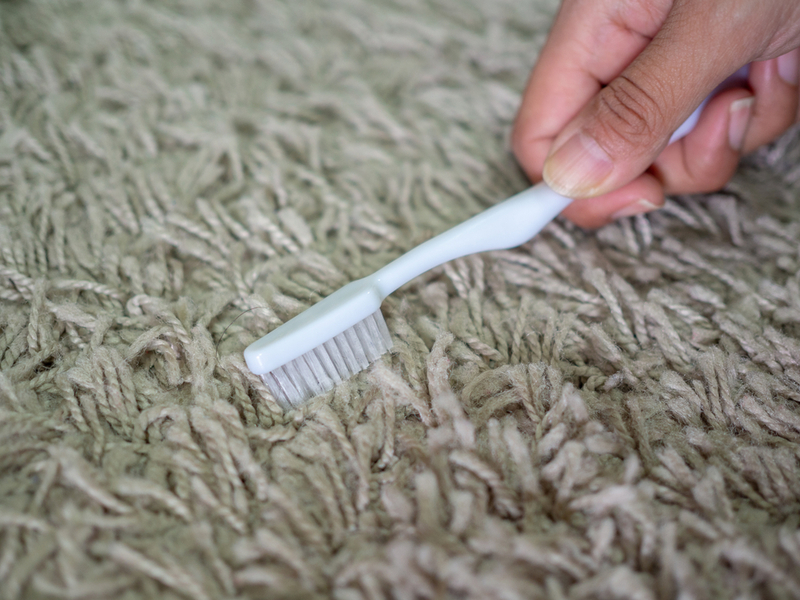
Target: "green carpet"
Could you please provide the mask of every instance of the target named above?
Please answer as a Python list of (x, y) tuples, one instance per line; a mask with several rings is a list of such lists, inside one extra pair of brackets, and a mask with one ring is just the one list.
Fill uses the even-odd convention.
[(523, 85), (555, 12), (554, 0), (272, 0), (99, 2), (0, 0), (0, 598), (364, 599), (619, 599), (800, 598), (800, 135), (796, 129), (748, 159), (724, 194), (669, 199), (664, 210), (587, 233), (559, 220), (523, 248), (468, 257), (433, 270), (393, 294), (383, 305), (395, 349), (368, 370), (296, 412), (285, 412), (242, 361), (243, 347), (348, 281), (368, 274), (412, 247), (527, 186), (507, 148), (509, 130)]

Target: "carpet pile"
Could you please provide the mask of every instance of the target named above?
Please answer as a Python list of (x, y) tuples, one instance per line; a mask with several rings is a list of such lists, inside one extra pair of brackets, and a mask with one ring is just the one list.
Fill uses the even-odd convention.
[(663, 210), (587, 233), (559, 220), (520, 249), (467, 257), (433, 270), (400, 289), (383, 304), (395, 349), (367, 371), (296, 411), (284, 411), (242, 361), (243, 347), (327, 294), (527, 185), (508, 151), (508, 133), (522, 87), (557, 8), (554, 0), (189, 0), (101, 2), (6, 0), (0, 2), (0, 598), (143, 598), (530, 599), (800, 598), (800, 136), (796, 130), (747, 159), (724, 193), (670, 199)]

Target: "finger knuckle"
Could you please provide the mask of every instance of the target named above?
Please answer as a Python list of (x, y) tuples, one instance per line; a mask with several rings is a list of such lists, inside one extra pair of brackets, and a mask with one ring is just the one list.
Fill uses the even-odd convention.
[(757, 104), (756, 109), (753, 115), (753, 123), (757, 120), (775, 120), (770, 132), (771, 136), (769, 141), (776, 139), (796, 123), (795, 117), (798, 113), (798, 107), (796, 102), (788, 103), (777, 110), (769, 112), (762, 110), (760, 111)]
[(622, 75), (602, 90), (598, 97), (601, 119), (606, 137), (610, 142), (636, 146), (644, 142), (651, 142), (662, 127), (665, 119), (661, 94), (630, 77)]
[(688, 165), (687, 172), (692, 182), (692, 191), (696, 193), (704, 193), (716, 191), (724, 187), (735, 172), (736, 163), (723, 158), (709, 155), (698, 157)]
[(696, 193), (707, 193), (720, 191), (728, 182), (734, 173), (726, 171), (724, 172), (707, 172), (705, 179), (701, 178), (697, 178)]
[(524, 154), (526, 143), (526, 138), (521, 128), (518, 124), (515, 124), (511, 131), (510, 142), (511, 150), (518, 159)]

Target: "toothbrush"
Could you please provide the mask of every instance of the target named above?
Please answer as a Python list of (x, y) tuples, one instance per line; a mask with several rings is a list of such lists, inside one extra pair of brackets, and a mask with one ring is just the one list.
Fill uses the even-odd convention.
[[(543, 183), (539, 183), (421, 244), (371, 275), (348, 284), (247, 347), (244, 354), (247, 366), (255, 375), (260, 375), (278, 401), (286, 408), (297, 407), (310, 398), (330, 390), (338, 383), (363, 370), (392, 347), (392, 339), (380, 310), (382, 300), (405, 283), (436, 266), (468, 254), (515, 247), (527, 242), (569, 205), (572, 199), (559, 195)], [(670, 143), (685, 136), (694, 128), (711, 94), (671, 137)], [(746, 66), (724, 82), (715, 92), (747, 80)]]

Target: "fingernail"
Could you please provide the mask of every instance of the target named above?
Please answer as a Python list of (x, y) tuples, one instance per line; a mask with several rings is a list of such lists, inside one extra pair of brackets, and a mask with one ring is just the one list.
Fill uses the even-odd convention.
[(798, 86), (798, 78), (800, 75), (800, 66), (799, 62), (800, 58), (800, 53), (797, 49), (778, 57), (777, 60), (777, 67), (779, 76), (788, 84), (792, 86)]
[(611, 219), (614, 220), (646, 213), (651, 212), (659, 208), (659, 207), (644, 199), (640, 199), (624, 207), (611, 215)]
[(613, 165), (610, 158), (594, 139), (582, 133), (577, 133), (555, 151), (545, 162), (543, 170), (543, 178), (548, 185), (559, 194), (569, 197), (584, 197), (593, 195), (593, 191), (606, 179), (613, 169)]
[(730, 115), (728, 135), (730, 147), (739, 153), (742, 149), (752, 113), (752, 108), (755, 98), (751, 96), (734, 101), (730, 107)]

